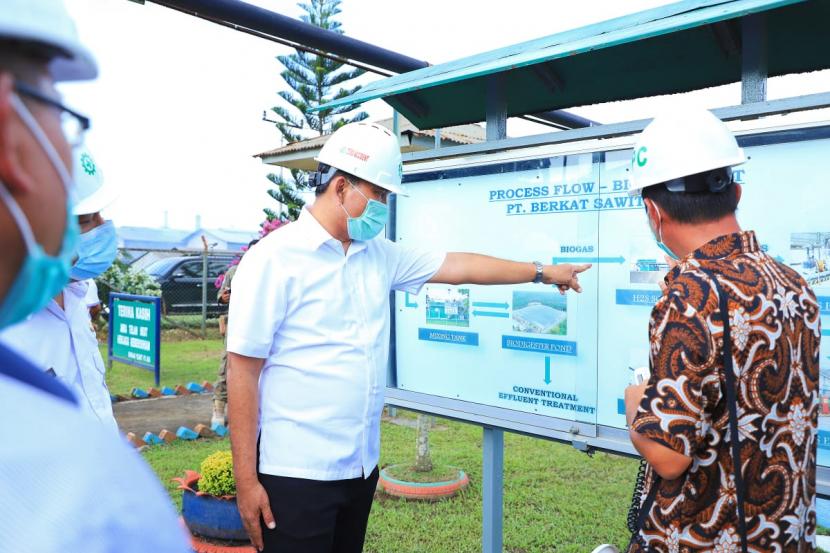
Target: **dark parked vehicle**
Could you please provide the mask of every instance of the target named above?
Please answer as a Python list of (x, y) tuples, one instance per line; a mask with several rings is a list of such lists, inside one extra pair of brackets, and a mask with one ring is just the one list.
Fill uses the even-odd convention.
[[(167, 314), (182, 313), (201, 313), (202, 308), (203, 282), (203, 260), (201, 256), (180, 256), (161, 259), (151, 264), (145, 270), (161, 285), (162, 295), (163, 312)], [(216, 300), (216, 290), (214, 283), (219, 275), (225, 272), (234, 258), (226, 255), (221, 256), (209, 255), (207, 261), (207, 312), (213, 314), (223, 313), (227, 310), (227, 306), (219, 305)]]

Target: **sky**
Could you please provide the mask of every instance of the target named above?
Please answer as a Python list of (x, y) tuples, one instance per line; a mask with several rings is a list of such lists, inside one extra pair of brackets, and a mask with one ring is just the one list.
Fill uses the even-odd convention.
[[(291, 49), (147, 2), (143, 5), (125, 0), (65, 0), (78, 28), (81, 40), (97, 55), (101, 74), (96, 81), (60, 85), (67, 104), (90, 116), (93, 124), (85, 140), (107, 180), (119, 187), (120, 197), (104, 214), (118, 225), (195, 229), (198, 218), (204, 228), (256, 230), (263, 217), (262, 207), (277, 207), (266, 193), (270, 184), (265, 175), (279, 170), (262, 164), (253, 154), (280, 146), (280, 135), (273, 125), (262, 120), (263, 112), (282, 102), (276, 92), (288, 88), (279, 76), (281, 67), (275, 56), (292, 53)], [(516, 3), (475, 0), (421, 0), (412, 3), (399, 0), (343, 0), (338, 18), (346, 35), (410, 56), (436, 64), (670, 3), (663, 0), (525, 0)], [(586, 117), (607, 123), (650, 117), (667, 105), (667, 98), (652, 98), (569, 110)], [(767, 87), (769, 99), (830, 90), (830, 70), (811, 74), (771, 79)], [(690, 93), (690, 101), (711, 107), (740, 104), (740, 84)], [(249, 2), (293, 18), (303, 13), (294, 0), (258, 0)], [(547, 132), (551, 129), (512, 118), (507, 124), (510, 137)], [(378, 99), (363, 106), (373, 120), (391, 117), (391, 108)], [(366, 75), (354, 84), (380, 79), (375, 75)]]

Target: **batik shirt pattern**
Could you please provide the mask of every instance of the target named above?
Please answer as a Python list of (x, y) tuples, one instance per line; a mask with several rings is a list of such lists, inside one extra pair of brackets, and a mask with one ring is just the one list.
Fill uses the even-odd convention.
[[(707, 271), (715, 275), (728, 298), (733, 362), (737, 386), (737, 406), (741, 468), (745, 491), (745, 512), (749, 551), (791, 552), (815, 550), (816, 511), (815, 506), (816, 446), (819, 399), (818, 391), (819, 371), (820, 309), (813, 291), (799, 274), (760, 250), (753, 231), (720, 236), (682, 259), (666, 278), (668, 292), (655, 304), (649, 325), (652, 374), (632, 427), (639, 433), (692, 459), (689, 469), (675, 481), (660, 480), (649, 467), (643, 499), (657, 485), (656, 497), (639, 534), (651, 550), (671, 552), (713, 551), (726, 553), (740, 551), (735, 487), (722, 352), (723, 341), (718, 292)], [(642, 551), (642, 545), (632, 544), (632, 551)]]

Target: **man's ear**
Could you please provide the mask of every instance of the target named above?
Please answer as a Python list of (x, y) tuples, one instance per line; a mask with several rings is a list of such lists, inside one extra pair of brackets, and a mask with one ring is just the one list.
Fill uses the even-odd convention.
[(647, 216), (649, 220), (650, 225), (653, 229), (657, 229), (659, 225), (659, 219), (657, 214), (658, 210), (655, 203), (650, 199), (643, 199), (644, 205), (646, 206)]
[(14, 79), (10, 72), (0, 71), (0, 179), (11, 193), (30, 193), (34, 188), (34, 181), (24, 168), (22, 154), (27, 136), (20, 132), (22, 123), (12, 104), (12, 98), (14, 94)]
[(735, 183), (735, 190), (736, 204), (739, 204), (742, 196), (742, 187), (739, 183)]
[(330, 187), (334, 188), (335, 193), (342, 203), (344, 199), (345, 192), (348, 185), (346, 178), (341, 175), (337, 175), (331, 180)]

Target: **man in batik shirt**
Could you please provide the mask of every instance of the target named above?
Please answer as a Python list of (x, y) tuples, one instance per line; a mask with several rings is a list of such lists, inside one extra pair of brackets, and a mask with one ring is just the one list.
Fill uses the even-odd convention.
[[(677, 261), (665, 279), (666, 292), (653, 309), (649, 326), (651, 375), (647, 383), (626, 389), (626, 408), (632, 443), (648, 462), (637, 527), (629, 551), (742, 551), (742, 533), (748, 551), (815, 551), (815, 493), (820, 327), (820, 311), (814, 294), (800, 274), (761, 251), (754, 232), (740, 230), (735, 214), (742, 188), (732, 180), (731, 167), (746, 160), (730, 131), (708, 111), (687, 109), (653, 121), (635, 146), (632, 174), (635, 187), (641, 191), (651, 229), (659, 246)], [(724, 366), (724, 329), (719, 295), (725, 293), (730, 326), (733, 378), (728, 378)], [(737, 443), (730, 430), (729, 383), (733, 382)], [(740, 474), (735, 474), (735, 452), (740, 459)], [(739, 494), (736, 482), (744, 484)]]

